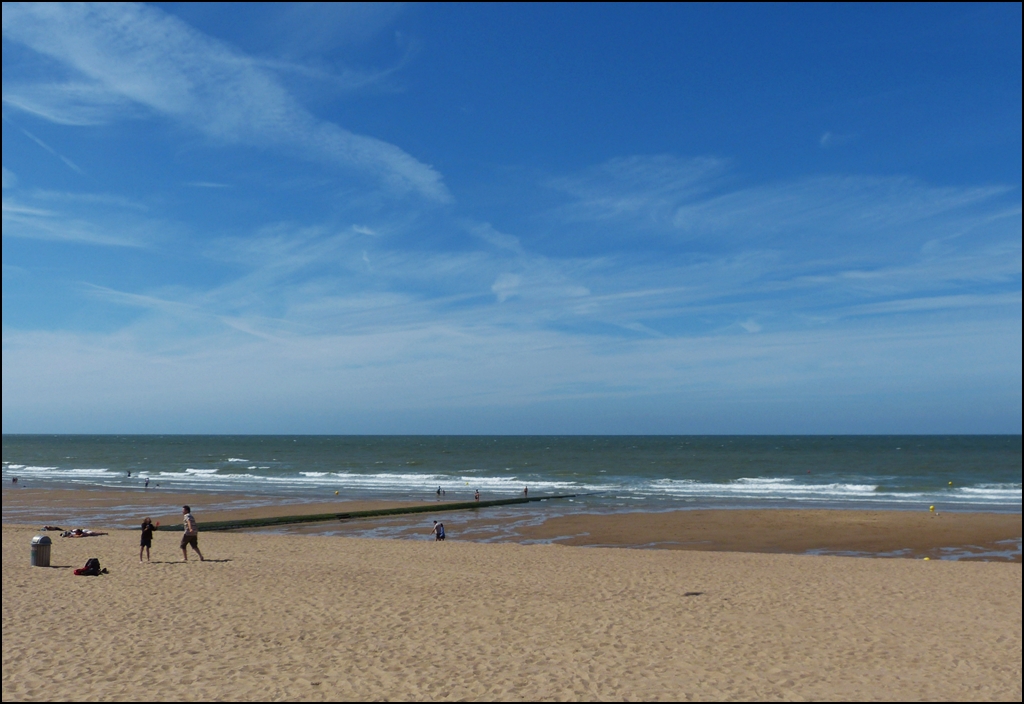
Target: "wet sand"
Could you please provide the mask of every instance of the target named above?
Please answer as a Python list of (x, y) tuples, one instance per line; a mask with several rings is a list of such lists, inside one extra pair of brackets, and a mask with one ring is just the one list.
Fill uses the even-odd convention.
[(419, 504), (423, 502), (351, 501), (341, 497), (333, 500), (314, 502), (299, 498), (225, 493), (186, 493), (154, 488), (146, 490), (58, 489), (3, 487), (2, 498), (4, 521), (38, 525), (67, 523), (85, 527), (136, 527), (146, 515), (161, 523), (177, 523), (181, 521), (181, 506), (188, 505), (205, 521), (216, 521), (237, 518), (258, 518), (282, 515), (303, 515), (378, 509)]
[[(562, 516), (550, 519), (541, 526), (524, 528), (523, 533), (526, 538), (555, 538), (560, 544), (644, 547), (681, 550), (799, 553), (814, 552), (940, 558), (945, 554), (943, 548), (958, 549), (964, 554), (1005, 553), (1017, 545), (1022, 533), (1021, 514), (904, 512), (899, 511), (809, 510), (711, 511), (696, 510), (655, 513)], [(1021, 561), (1019, 551), (1014, 561)]]
[[(273, 527), (259, 532), (360, 537), (384, 534), (390, 537), (427, 539), (434, 518), (445, 522), (452, 540), (537, 543), (552, 542), (567, 545), (709, 551), (867, 555), (916, 558), (946, 558), (1020, 561), (1021, 514), (968, 513), (933, 513), (926, 511), (801, 510), (695, 510), (654, 513), (603, 514), (572, 513), (571, 503), (548, 503), (464, 511), (445, 511), (441, 505), (437, 513)], [(188, 502), (200, 523), (220, 520), (355, 511), (404, 506), (424, 506), (435, 502), (331, 501), (299, 504), (296, 499), (224, 494), (187, 494), (135, 491), (4, 489), (3, 498), (4, 521), (45, 524), (58, 520), (62, 512), (96, 519), (76, 524), (94, 528), (136, 527), (144, 514), (168, 526), (181, 521), (181, 505)], [(124, 505), (133, 508), (114, 520), (103, 520)]]
[(483, 509), (477, 512), (443, 512), (421, 515), (272, 527), (259, 532), (360, 537), (426, 538), (433, 519), (443, 520), (452, 539), (486, 542), (551, 543), (578, 546), (707, 551), (754, 552), (947, 559), (974, 559), (1021, 562), (1021, 514), (949, 513), (831, 510), (699, 510), (653, 513), (555, 515), (549, 518), (523, 511), (523, 517), (516, 518), (519, 507), (499, 511)]

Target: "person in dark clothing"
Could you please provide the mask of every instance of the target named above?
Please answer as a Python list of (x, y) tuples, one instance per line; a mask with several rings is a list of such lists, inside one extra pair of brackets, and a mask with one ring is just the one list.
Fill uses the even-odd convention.
[(141, 528), (140, 549), (140, 554), (139, 558), (140, 564), (143, 560), (143, 553), (145, 551), (146, 561), (150, 561), (150, 551), (152, 544), (153, 534), (155, 527), (151, 519), (148, 517), (143, 520)]

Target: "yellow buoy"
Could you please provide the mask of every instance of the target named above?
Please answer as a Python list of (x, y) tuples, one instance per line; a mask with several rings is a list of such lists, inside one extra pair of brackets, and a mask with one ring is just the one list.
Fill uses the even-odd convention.
[(950, 486), (952, 486), (953, 482), (952, 484), (952, 481), (949, 481), (948, 484)]
[(931, 560), (930, 559), (929, 557), (924, 557), (923, 559), (927, 561)]
[(931, 505), (929, 508), (930, 511), (934, 511), (935, 509), (934, 505)]
[(335, 495), (339, 495), (339, 491), (336, 490), (334, 493)]

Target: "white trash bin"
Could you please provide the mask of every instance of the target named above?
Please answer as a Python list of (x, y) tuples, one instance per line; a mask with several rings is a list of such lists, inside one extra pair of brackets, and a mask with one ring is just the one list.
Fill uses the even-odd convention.
[(31, 566), (50, 567), (51, 539), (47, 536), (34, 536), (31, 542)]

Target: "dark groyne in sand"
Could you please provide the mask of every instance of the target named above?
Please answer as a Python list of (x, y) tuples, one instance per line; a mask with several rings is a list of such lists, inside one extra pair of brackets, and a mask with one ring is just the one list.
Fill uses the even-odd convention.
[[(336, 521), (364, 518), (371, 518), (409, 514), (469, 510), (490, 507), (511, 505), (558, 499), (576, 498), (576, 494), (493, 500), (426, 504), (422, 505), (347, 512), (285, 516), (205, 522), (200, 525), (201, 531), (216, 531), (309, 523)], [(157, 530), (181, 531), (181, 526), (173, 523), (157, 527)]]

